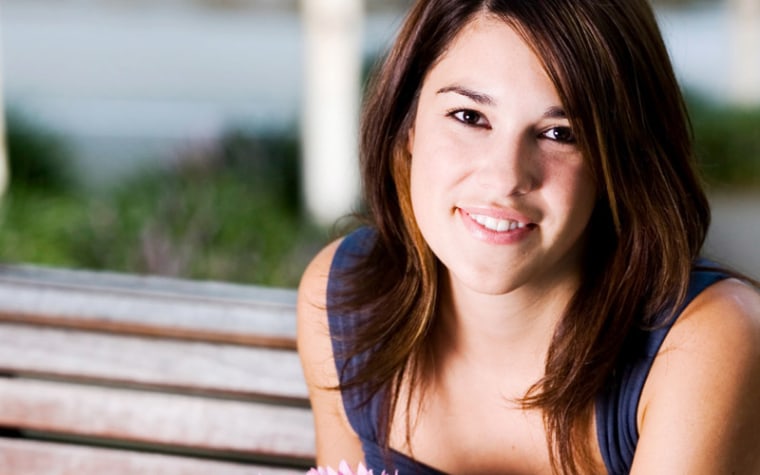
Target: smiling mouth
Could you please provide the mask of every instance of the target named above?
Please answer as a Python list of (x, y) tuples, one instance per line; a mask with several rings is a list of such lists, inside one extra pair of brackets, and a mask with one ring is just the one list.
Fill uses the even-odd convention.
[(468, 216), (474, 221), (489, 230), (497, 232), (507, 232), (525, 228), (528, 224), (517, 221), (505, 219), (498, 219), (490, 216), (468, 213)]

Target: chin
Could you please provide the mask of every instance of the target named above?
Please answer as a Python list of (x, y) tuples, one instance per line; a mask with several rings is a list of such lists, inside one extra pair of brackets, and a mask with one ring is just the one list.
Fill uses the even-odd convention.
[(521, 273), (513, 273), (505, 274), (502, 268), (499, 272), (491, 270), (486, 271), (470, 270), (465, 270), (461, 272), (456, 272), (448, 271), (453, 284), (455, 283), (474, 292), (485, 295), (503, 295), (508, 294), (524, 285), (527, 281), (526, 276)]

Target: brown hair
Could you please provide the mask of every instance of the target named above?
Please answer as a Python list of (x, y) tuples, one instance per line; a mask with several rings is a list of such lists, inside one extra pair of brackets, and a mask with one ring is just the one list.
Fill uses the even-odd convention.
[(437, 262), (416, 227), (409, 200), (407, 134), (413, 122), (419, 91), (425, 76), (461, 29), (478, 14), (496, 15), (516, 29), (533, 48), (557, 90), (600, 191), (591, 222), (581, 285), (555, 331), (546, 361), (545, 375), (522, 399), (523, 407), (543, 410), (554, 471), (569, 473), (589, 472), (592, 460), (588, 439), (594, 399), (625, 352), (633, 330), (657, 323), (646, 319), (675, 307), (685, 296), (691, 267), (701, 248), (710, 221), (709, 206), (694, 169), (691, 132), (683, 100), (651, 8), (645, 0), (606, 1), (592, 0), (419, 0), (413, 6), (394, 45), (373, 82), (365, 106), (361, 134), (361, 166), (368, 220), (378, 233), (371, 250), (346, 276), (346, 290), (340, 301), (341, 310), (370, 316), (351, 341), (352, 356), (371, 351), (374, 357), (364, 360), (359, 373), (341, 386), (366, 388), (368, 397), (379, 392), (385, 395), (380, 437), (385, 444), (403, 379), (414, 389), (424, 368), (437, 302)]

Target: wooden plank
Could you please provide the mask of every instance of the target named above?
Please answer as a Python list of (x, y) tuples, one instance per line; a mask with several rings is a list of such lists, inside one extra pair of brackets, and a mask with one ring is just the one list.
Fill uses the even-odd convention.
[(0, 373), (29, 375), (151, 387), (183, 391), (204, 392), (239, 398), (271, 398), (306, 405), (308, 395), (297, 354), (293, 351), (232, 345), (126, 336), (4, 323), (0, 323)]
[(35, 441), (6, 439), (0, 438), (0, 473), (6, 475), (196, 475), (303, 475), (304, 471), (292, 469), (211, 461), (192, 458), (90, 447)]
[(15, 283), (19, 284), (24, 283), (34, 286), (41, 285), (59, 286), (69, 289), (100, 289), (105, 291), (112, 290), (124, 293), (132, 292), (139, 295), (146, 294), (176, 298), (188, 297), (212, 300), (252, 302), (264, 302), (288, 306), (294, 304), (295, 292), (289, 289), (223, 282), (194, 280), (147, 275), (128, 274), (113, 272), (58, 268), (29, 265), (14, 265), (0, 264), (0, 282)]
[(31, 269), (0, 266), (0, 321), (29, 323), (103, 331), (275, 347), (295, 349), (295, 291), (209, 282), (195, 282), (176, 279), (165, 279), (75, 271)]
[(126, 442), (130, 444), (153, 446), (211, 453), (249, 460), (287, 459), (310, 464), (316, 454), (311, 412), (305, 408), (279, 406), (248, 402), (203, 398), (194, 396), (156, 393), (126, 389), (84, 386), (44, 381), (0, 378), (0, 426), (63, 435)]

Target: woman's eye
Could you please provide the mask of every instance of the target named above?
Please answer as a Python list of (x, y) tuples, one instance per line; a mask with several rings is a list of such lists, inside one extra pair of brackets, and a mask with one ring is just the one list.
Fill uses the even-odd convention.
[(541, 134), (543, 137), (559, 142), (564, 143), (568, 143), (572, 144), (576, 142), (576, 138), (571, 128), (569, 127), (554, 127), (547, 130)]
[(462, 110), (457, 110), (450, 113), (455, 119), (465, 124), (470, 125), (474, 125), (481, 126), (486, 125), (485, 120), (481, 114), (476, 111), (468, 109), (464, 109)]

